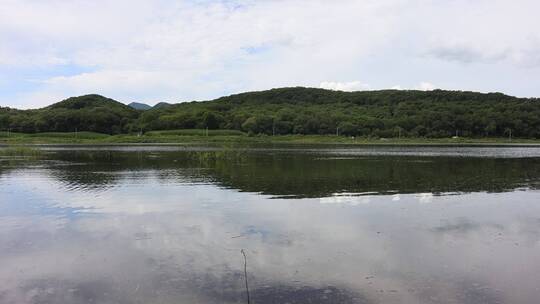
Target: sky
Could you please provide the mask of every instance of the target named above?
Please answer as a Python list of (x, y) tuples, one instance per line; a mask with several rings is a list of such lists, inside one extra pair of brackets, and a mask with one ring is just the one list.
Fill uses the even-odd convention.
[(39, 108), (72, 96), (96, 93), (124, 102), (143, 102), (148, 103), (205, 100), (241, 92), (291, 86), (305, 86), (347, 91), (389, 89), (442, 89), (499, 92), (522, 97), (540, 97), (540, 1), (534, 0), (237, 0), (91, 0), (0, 0), (0, 105), (21, 108)]

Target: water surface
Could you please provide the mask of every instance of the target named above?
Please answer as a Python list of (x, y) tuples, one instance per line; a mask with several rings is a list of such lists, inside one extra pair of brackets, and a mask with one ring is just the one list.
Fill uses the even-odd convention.
[(182, 146), (65, 147), (44, 147), (44, 155), (38, 159), (0, 158), (0, 303), (246, 303), (243, 248), (247, 255), (249, 287), (252, 303), (538, 303), (540, 288), (540, 149), (533, 147), (285, 147), (229, 148)]

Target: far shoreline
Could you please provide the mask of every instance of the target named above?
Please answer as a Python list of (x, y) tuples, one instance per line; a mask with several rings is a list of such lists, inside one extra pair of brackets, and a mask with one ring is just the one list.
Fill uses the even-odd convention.
[(331, 135), (257, 135), (253, 136), (243, 135), (223, 135), (211, 132), (206, 135), (175, 135), (148, 132), (146, 135), (126, 134), (112, 135), (89, 132), (63, 133), (45, 133), (25, 134), (19, 133), (0, 136), (0, 147), (14, 146), (18, 145), (27, 146), (86, 146), (90, 145), (97, 146), (160, 146), (205, 145), (227, 146), (274, 145), (310, 145), (333, 146), (468, 146), (535, 147), (540, 146), (540, 139), (525, 139), (515, 138), (511, 140), (507, 138), (468, 138), (464, 137), (444, 138), (385, 138), (351, 137)]

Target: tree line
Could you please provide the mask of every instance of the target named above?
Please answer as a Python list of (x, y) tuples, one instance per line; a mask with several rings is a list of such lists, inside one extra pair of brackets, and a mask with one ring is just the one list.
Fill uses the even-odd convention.
[(345, 92), (296, 87), (238, 94), (203, 102), (188, 102), (159, 107), (144, 111), (136, 110), (116, 101), (97, 95), (74, 97), (45, 108), (33, 110), (21, 110), (0, 108), (0, 129), (10, 129), (15, 132), (57, 132), (90, 131), (112, 134), (128, 133), (141, 131), (203, 128), (240, 130), (254, 135), (259, 134), (275, 135), (292, 134), (336, 134), (350, 136), (383, 137), (427, 137), (434, 138), (455, 136), (478, 137), (505, 137), (540, 138), (540, 100), (536, 98), (518, 98), (498, 93), (483, 93), (439, 90), (429, 91), (409, 91), (393, 90)]

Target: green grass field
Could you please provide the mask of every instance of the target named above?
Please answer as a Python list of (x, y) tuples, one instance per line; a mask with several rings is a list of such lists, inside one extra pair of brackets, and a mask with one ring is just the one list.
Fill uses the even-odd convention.
[(147, 136), (205, 136), (243, 136), (247, 134), (237, 130), (217, 130), (195, 129), (181, 129), (179, 130), (174, 130), (154, 131), (150, 131), (144, 134)]
[(243, 132), (235, 130), (211, 130), (192, 129), (184, 130), (150, 131), (143, 135), (133, 134), (112, 135), (90, 132), (55, 133), (53, 132), (29, 134), (0, 132), (0, 144), (13, 145), (38, 144), (102, 144), (143, 143), (154, 144), (160, 143), (167, 144), (198, 143), (265, 143), (318, 144), (368, 144), (393, 145), (398, 144), (402, 145), (415, 144), (540, 144), (540, 140), (530, 139), (486, 138), (383, 138), (350, 137), (327, 135), (289, 135), (269, 136), (265, 135), (249, 136)]

